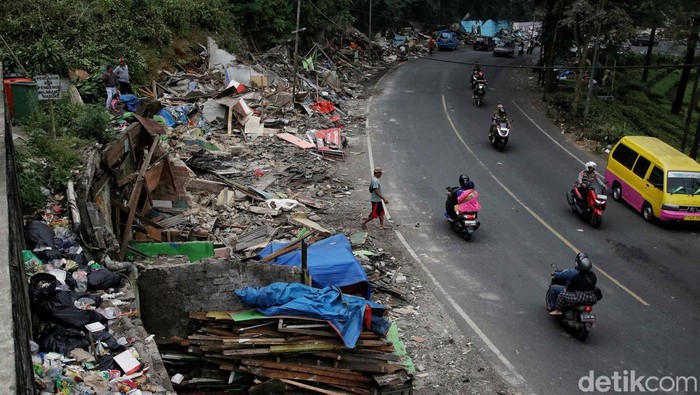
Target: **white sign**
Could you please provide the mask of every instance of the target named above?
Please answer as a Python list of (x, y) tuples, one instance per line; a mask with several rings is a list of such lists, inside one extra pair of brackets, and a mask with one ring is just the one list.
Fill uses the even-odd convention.
[(34, 77), (36, 84), (38, 96), (38, 100), (56, 100), (60, 99), (60, 83), (58, 75), (38, 75)]

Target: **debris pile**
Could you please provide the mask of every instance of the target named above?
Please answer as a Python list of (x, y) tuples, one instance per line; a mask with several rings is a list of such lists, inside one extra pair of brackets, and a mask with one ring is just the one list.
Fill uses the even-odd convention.
[[(327, 288), (318, 290), (299, 284), (274, 283), (266, 288), (236, 290), (237, 294), (249, 304), (277, 304), (256, 310), (212, 312), (191, 312), (190, 317), (197, 330), (187, 338), (158, 339), (167, 366), (177, 390), (216, 390), (235, 386), (250, 393), (268, 393), (289, 390), (312, 390), (316, 392), (335, 391), (357, 394), (372, 394), (376, 391), (410, 390), (412, 378), (406, 371), (412, 367), (395, 327), (382, 318), (384, 307), (360, 298), (341, 295), (337, 289)], [(346, 308), (346, 303), (361, 309)]]

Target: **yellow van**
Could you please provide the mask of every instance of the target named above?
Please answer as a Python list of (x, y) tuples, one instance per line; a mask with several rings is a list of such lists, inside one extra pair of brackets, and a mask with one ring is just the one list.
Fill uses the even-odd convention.
[(643, 136), (625, 136), (617, 143), (610, 153), (605, 174), (606, 182), (611, 185), (613, 198), (618, 201), (624, 200), (641, 213), (645, 220), (650, 221), (655, 218), (665, 221), (700, 221), (700, 164), (691, 158), (656, 138)]

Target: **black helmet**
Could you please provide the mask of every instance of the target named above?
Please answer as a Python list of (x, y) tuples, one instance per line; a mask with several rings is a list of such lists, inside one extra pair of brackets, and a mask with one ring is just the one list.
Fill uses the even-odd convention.
[(576, 256), (575, 263), (576, 261), (576, 269), (580, 272), (587, 272), (591, 270), (593, 266), (592, 263), (585, 252), (579, 252)]
[(469, 176), (465, 174), (461, 174), (459, 178), (459, 184), (462, 189), (468, 189), (467, 187), (470, 180)]

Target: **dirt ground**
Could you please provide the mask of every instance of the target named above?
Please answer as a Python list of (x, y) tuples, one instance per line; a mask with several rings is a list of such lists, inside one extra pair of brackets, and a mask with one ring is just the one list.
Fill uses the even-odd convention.
[[(433, 285), (423, 271), (404, 248), (394, 231), (400, 227), (390, 222), (391, 229), (381, 230), (376, 220), (369, 224), (368, 238), (363, 248), (379, 254), (361, 261), (371, 276), (372, 272), (393, 272), (398, 269), (399, 273), (394, 275), (393, 285), (406, 293), (406, 301), (389, 293), (374, 292), (372, 297), (390, 308), (390, 316), (398, 325), (400, 335), (416, 368), (414, 394), (515, 394), (484, 359), (481, 352), (486, 352), (477, 342), (465, 337), (433, 292)], [(336, 165), (336, 177), (346, 181), (355, 188), (347, 191), (340, 204), (322, 213), (324, 223), (331, 224), (336, 230), (349, 236), (361, 230), (361, 222), (369, 212), (369, 195), (367, 188), (371, 175), (368, 159), (365, 122), (366, 101), (382, 72), (365, 82), (365, 93), (351, 101), (343, 103), (342, 108), (352, 121), (345, 127), (349, 144), (346, 150), (347, 158)], [(387, 196), (391, 201), (391, 191), (386, 191)]]

